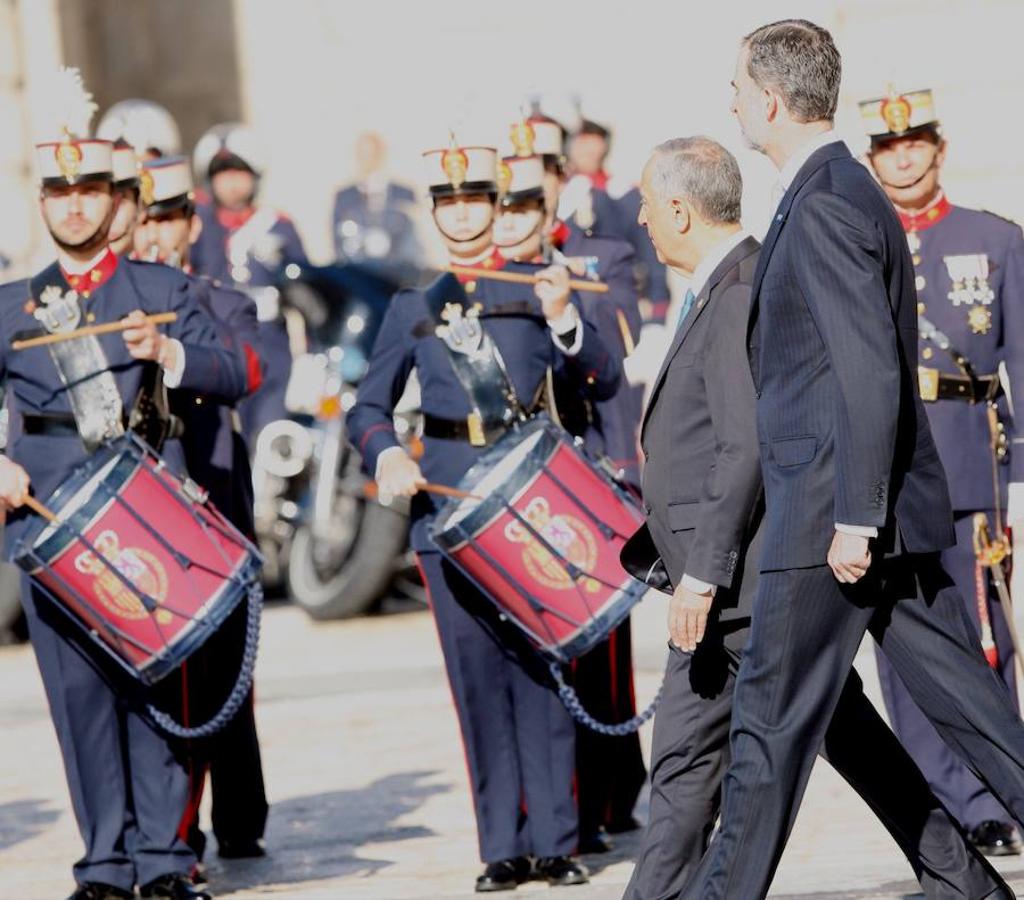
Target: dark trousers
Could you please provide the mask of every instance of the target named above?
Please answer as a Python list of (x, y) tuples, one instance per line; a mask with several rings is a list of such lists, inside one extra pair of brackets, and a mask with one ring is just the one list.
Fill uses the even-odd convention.
[[(647, 775), (637, 732), (623, 737), (603, 735), (581, 725), (576, 725), (576, 775), (580, 834), (585, 837), (595, 834), (602, 826), (614, 832), (634, 828), (633, 810)], [(573, 684), (585, 708), (600, 721), (615, 723), (628, 720), (636, 714), (630, 621), (628, 617), (608, 638), (572, 663)]]
[[(881, 652), (877, 651), (879, 674), (885, 703), (893, 729), (927, 778), (937, 796), (956, 818), (969, 830), (988, 820), (1008, 821), (1008, 816), (1003, 807), (945, 742), (915, 703), (892, 666)], [(955, 524), (958, 544), (941, 555), (942, 564), (952, 578), (965, 602), (965, 607), (980, 635), (973, 542), (973, 512), (957, 513)], [(1016, 706), (1015, 657), (1008, 625), (987, 572), (984, 576), (988, 609), (998, 656), (998, 672)], [(994, 521), (992, 513), (988, 513), (990, 523)]]
[[(199, 858), (203, 858), (207, 839), (198, 825), (198, 812), (207, 773), (211, 784), (213, 831), (219, 844), (251, 842), (263, 838), (268, 810), (254, 710), (253, 693), (252, 689), (233, 720), (214, 736), (187, 741), (191, 773), (191, 794), (188, 812), (183, 823), (183, 832)], [(247, 605), (244, 600), (219, 630), (183, 667), (183, 676), (191, 688), (188, 692), (190, 724), (201, 724), (215, 715), (233, 688), (240, 667), (245, 638)]]
[(577, 843), (577, 811), (573, 795), (574, 733), (572, 720), (552, 688), (545, 665), (513, 625), (500, 621), (491, 603), (439, 553), (421, 553), (418, 559), (429, 593), (462, 734), (477, 822), (481, 860), (488, 863), (525, 855), (556, 856), (573, 853)]
[[(699, 900), (764, 898), (768, 891), (798, 809), (815, 756), (821, 746), (866, 630), (872, 633), (918, 703), (946, 739), (1002, 799), (1018, 821), (1024, 818), (1024, 728), (1001, 681), (985, 663), (974, 627), (955, 588), (936, 555), (901, 557), (879, 561), (857, 585), (840, 584), (827, 567), (762, 573), (754, 608), (750, 640), (744, 653), (736, 683), (730, 743), (732, 758), (724, 780), (721, 828), (683, 897)], [(978, 868), (979, 877), (968, 892), (944, 882), (938, 873), (922, 872), (919, 877), (932, 883), (934, 897), (1013, 897), (989, 868)], [(881, 769), (893, 765), (893, 755), (855, 732), (835, 750), (863, 756)], [(958, 834), (946, 852), (964, 857), (970, 852)]]
[[(128, 890), (169, 873), (189, 873), (197, 858), (177, 832), (188, 798), (187, 764), (183, 748), (154, 727), (140, 712), (129, 677), (79, 643), (84, 640), (48, 599), (24, 579), (23, 594), (29, 629), (59, 742), (74, 813), (86, 849), (83, 857), (74, 865), (73, 874), (78, 883), (98, 881)], [(165, 702), (164, 691), (157, 691), (158, 702)]]
[[(625, 896), (629, 900), (666, 900), (678, 897), (702, 860), (720, 809), (722, 780), (730, 760), (728, 740), (739, 654), (723, 645), (721, 632), (711, 629), (696, 652), (690, 655), (670, 646), (663, 697), (655, 721), (652, 754), (652, 792), (649, 824), (636, 867)], [(999, 883), (978, 851), (964, 845), (958, 826), (930, 791), (926, 781), (867, 698), (855, 670), (851, 671), (823, 741), (822, 753), (874, 811), (907, 856), (928, 897), (981, 897)]]

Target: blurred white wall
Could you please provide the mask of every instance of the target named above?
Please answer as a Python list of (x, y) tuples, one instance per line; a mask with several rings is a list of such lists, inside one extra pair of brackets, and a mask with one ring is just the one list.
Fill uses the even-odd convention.
[(746, 219), (755, 232), (762, 230), (773, 171), (764, 159), (743, 147), (729, 111), (730, 82), (739, 38), (754, 27), (782, 17), (806, 16), (833, 30), (844, 57), (845, 76), (838, 127), (856, 151), (864, 146), (855, 102), (884, 93), (889, 80), (906, 89), (932, 86), (951, 146), (945, 182), (955, 202), (989, 208), (1024, 221), (1024, 164), (1021, 159), (1024, 7), (1020, 0), (854, 0), (733, 0), (714, 4), (672, 0), (633, 0), (629, 4), (603, 5), (578, 0), (487, 4), (472, 0), (449, 0), (443, 3), (335, 0), (236, 0), (244, 101), (253, 122), (268, 134), (275, 166), (266, 179), (266, 197), (296, 217), (313, 254), (325, 259), (330, 249), (328, 222), (333, 187), (350, 176), (352, 139), (362, 127), (377, 127), (390, 140), (393, 172), (417, 184), (419, 151), (446, 143), (449, 126), (463, 142), (500, 142), (528, 92), (541, 92), (546, 110), (565, 120), (572, 116), (571, 95), (581, 95), (585, 114), (615, 126), (612, 171), (635, 180), (651, 145), (669, 137), (703, 132), (723, 142), (739, 156), (746, 180)]
[[(855, 102), (884, 92), (889, 80), (905, 89), (932, 86), (951, 147), (944, 181), (954, 202), (986, 208), (1024, 221), (1024, 162), (1021, 154), (1024, 4), (1018, 0), (749, 0), (699, 4), (688, 0), (639, 0), (610, 6), (576, 0), (520, 0), (513, 5), (460, 0), (432, 3), (401, 0), (234, 0), (243, 107), (271, 150), (271, 166), (264, 183), (264, 199), (288, 212), (297, 222), (314, 260), (325, 261), (332, 255), (329, 217), (334, 189), (352, 176), (352, 144), (359, 130), (380, 129), (390, 144), (393, 174), (418, 186), (420, 150), (445, 144), (451, 127), (463, 142), (501, 143), (528, 93), (540, 92), (547, 110), (566, 121), (572, 117), (571, 95), (581, 96), (585, 114), (616, 128), (611, 171), (635, 180), (651, 145), (669, 137), (702, 132), (723, 142), (738, 155), (746, 178), (745, 219), (755, 233), (762, 232), (773, 171), (767, 161), (743, 147), (728, 108), (737, 44), (742, 35), (760, 24), (787, 16), (806, 16), (833, 30), (844, 57), (845, 76), (838, 127), (856, 151), (864, 148)], [(54, 0), (0, 0), (0, 26), (6, 9), (20, 11), (15, 31), (0, 27), (0, 78), (10, 73), (6, 97), (0, 86), (1, 125), (26, 120), (32, 71), (53, 65), (60, 53), (53, 41)], [(0, 169), (0, 251), (22, 257), (26, 243), (45, 256), (32, 203), (32, 177), (23, 131), (4, 129)]]

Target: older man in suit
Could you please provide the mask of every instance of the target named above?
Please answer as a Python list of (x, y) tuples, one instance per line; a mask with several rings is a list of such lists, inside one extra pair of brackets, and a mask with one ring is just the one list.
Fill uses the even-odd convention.
[[(848, 678), (857, 649), (869, 628), (923, 712), (1019, 822), (1024, 816), (1024, 728), (1003, 685), (985, 662), (977, 634), (938, 555), (954, 541), (949, 493), (915, 381), (917, 319), (913, 264), (900, 223), (881, 189), (832, 132), (841, 74), (840, 55), (827, 31), (801, 19), (764, 26), (743, 39), (734, 78), (733, 110), (750, 145), (766, 154), (780, 171), (777, 208), (753, 279), (749, 339), (766, 499), (758, 587), (751, 630), (734, 691), (730, 766), (725, 777), (721, 828), (684, 898), (749, 900), (766, 895), (820, 746)], [(852, 749), (884, 769), (892, 757), (865, 735), (854, 735)], [(950, 887), (940, 896), (1011, 897), (1005, 884), (957, 892)]]
[[(661, 900), (678, 895), (699, 864), (718, 813), (721, 781), (729, 760), (728, 735), (734, 680), (749, 630), (763, 515), (761, 468), (755, 420), (755, 392), (747, 361), (746, 328), (759, 244), (740, 227), (741, 176), (734, 157), (716, 142), (698, 136), (670, 141), (658, 146), (644, 170), (641, 186), (644, 203), (640, 216), (661, 259), (691, 279), (676, 333), (652, 390), (642, 429), (647, 522), (625, 546), (622, 561), (636, 576), (658, 587), (676, 586), (669, 605), (670, 650), (663, 699), (656, 718), (652, 754), (651, 819), (627, 895), (628, 900)], [(903, 849), (929, 897), (982, 896), (1000, 883), (977, 853), (967, 848), (956, 826), (862, 692), (858, 678), (851, 674), (825, 741), (828, 758), (875, 810)], [(857, 749), (855, 735), (891, 757), (890, 766), (878, 767)]]

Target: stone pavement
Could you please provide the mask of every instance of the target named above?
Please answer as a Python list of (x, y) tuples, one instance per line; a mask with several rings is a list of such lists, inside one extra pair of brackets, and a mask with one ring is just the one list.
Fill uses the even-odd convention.
[[(271, 804), (266, 861), (210, 864), (211, 885), (218, 897), (239, 900), (274, 897), (302, 900), (455, 900), (470, 897), (478, 869), (473, 821), (460, 746), (433, 625), (427, 612), (409, 609), (363, 620), (315, 625), (296, 609), (280, 606), (267, 610), (258, 679), (258, 713)], [(56, 744), (30, 648), (0, 650), (0, 729), (3, 745), (0, 773), (0, 900), (57, 900), (71, 892), (70, 866), (82, 849), (70, 810)], [(818, 766), (771, 896), (793, 900), (913, 897), (915, 888), (910, 870), (880, 826), (827, 767)], [(637, 689), (641, 700), (654, 696), (664, 658), (663, 602), (654, 597), (643, 604), (634, 619), (639, 668)], [(568, 900), (618, 900), (629, 876), (633, 837), (607, 858), (588, 857), (594, 880), (588, 887), (562, 889), (556, 896)], [(1004, 866), (1018, 891), (1024, 892), (1024, 860), (1014, 859)], [(521, 887), (520, 895), (550, 894), (545, 884)], [(869, 689), (877, 697), (877, 683), (871, 666), (862, 666)]]

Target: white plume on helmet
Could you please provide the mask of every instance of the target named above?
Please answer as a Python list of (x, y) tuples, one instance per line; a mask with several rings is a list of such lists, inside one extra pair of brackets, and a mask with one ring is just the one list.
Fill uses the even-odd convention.
[(238, 123), (222, 123), (209, 128), (197, 142), (193, 155), (193, 166), (198, 179), (203, 180), (207, 179), (210, 163), (219, 152), (225, 151), (241, 159), (258, 175), (262, 174), (266, 164), (266, 155), (265, 150), (254, 129), (249, 126)]
[(57, 141), (67, 137), (83, 139), (88, 137), (90, 123), (98, 108), (91, 94), (86, 88), (78, 68), (61, 67), (41, 84), (38, 100), (34, 105), (37, 142)]
[(178, 126), (168, 110), (155, 102), (143, 99), (126, 99), (118, 102), (108, 109), (99, 122), (96, 133), (98, 138), (113, 141), (123, 140), (141, 154), (150, 149), (158, 150), (164, 156), (178, 155), (181, 151), (181, 138)]

